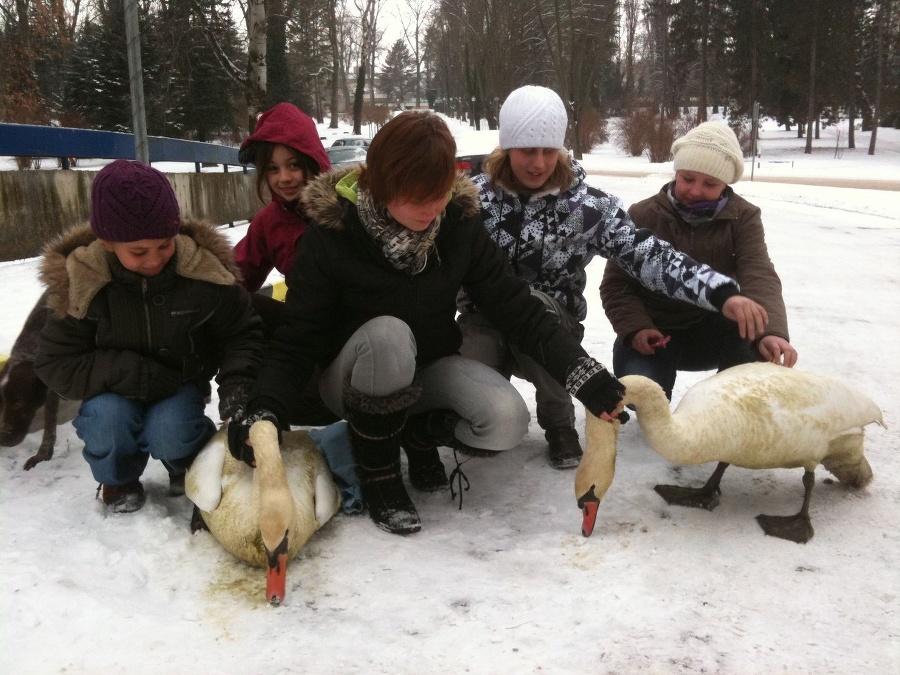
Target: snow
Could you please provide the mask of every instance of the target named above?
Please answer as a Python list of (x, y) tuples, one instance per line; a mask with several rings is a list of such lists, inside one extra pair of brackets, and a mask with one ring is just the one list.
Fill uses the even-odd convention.
[[(702, 483), (714, 467), (676, 467), (650, 451), (635, 423), (622, 428), (617, 476), (602, 503), (593, 537), (582, 538), (571, 472), (554, 471), (546, 462), (543, 437), (535, 421), (521, 446), (494, 459), (470, 459), (464, 467), (471, 484), (460, 511), (447, 494), (412, 494), (424, 523), (422, 533), (404, 539), (377, 530), (366, 516), (335, 516), (289, 566), (287, 599), (276, 609), (264, 603), (264, 574), (233, 559), (206, 533), (189, 533), (190, 502), (166, 495), (167, 473), (154, 461), (144, 475), (148, 504), (138, 513), (108, 516), (94, 496), (95, 486), (70, 423), (61, 427), (54, 458), (26, 473), (21, 467), (39, 446), (39, 432), (0, 455), (0, 642), (5, 672), (26, 673), (447, 673), (900, 673), (900, 456), (900, 315), (897, 310), (900, 252), (897, 191), (742, 181), (736, 189), (762, 208), (770, 251), (783, 281), (799, 368), (836, 375), (870, 395), (883, 409), (888, 429), (869, 428), (866, 451), (876, 477), (865, 490), (845, 489), (820, 468), (810, 510), (816, 536), (805, 546), (765, 536), (753, 518), (757, 513), (794, 514), (802, 501), (801, 470), (727, 470), (720, 507), (711, 512), (667, 506), (651, 489), (657, 482)], [(794, 162), (762, 163), (756, 174), (774, 178), (888, 180), (900, 187), (900, 131), (880, 128), (876, 156), (867, 156), (868, 134), (857, 133), (859, 149), (834, 157), (835, 140), (826, 128), (813, 156), (805, 155), (795, 133), (765, 127), (760, 158)], [(631, 203), (656, 191), (672, 170), (603, 146), (583, 160), (595, 184)], [(35, 259), (0, 263), (0, 351), (7, 352), (39, 292)], [(594, 291), (583, 345), (595, 357), (609, 363), (613, 336)], [(676, 399), (703, 374), (682, 374), (675, 389)], [(598, 287), (603, 260), (589, 267), (589, 289)], [(475, 132), (455, 128), (462, 142), (478, 148)], [(518, 379), (516, 383), (533, 410), (533, 388)], [(490, 149), (497, 136), (483, 131), (482, 152)], [(623, 171), (650, 174), (639, 177), (611, 175)]]

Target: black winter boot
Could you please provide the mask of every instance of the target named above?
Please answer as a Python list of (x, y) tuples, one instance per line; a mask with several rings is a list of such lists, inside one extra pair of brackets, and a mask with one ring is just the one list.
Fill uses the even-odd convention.
[(403, 484), (400, 469), (400, 433), (403, 427), (408, 409), (418, 398), (422, 388), (415, 384), (385, 397), (368, 396), (351, 387), (348, 382), (344, 392), (344, 406), (349, 424), (350, 437), (364, 501), (372, 519), (378, 527), (392, 533), (405, 535), (417, 532), (421, 529), (421, 520)]
[(493, 457), (499, 453), (495, 451), (474, 448), (457, 439), (454, 434), (455, 428), (462, 417), (454, 411), (449, 409), (434, 409), (411, 416), (408, 420), (403, 435), (403, 445), (407, 450), (411, 447), (450, 447), (466, 455), (477, 457)]
[(449, 482), (435, 442), (430, 438), (424, 437), (422, 429), (417, 429), (417, 423), (420, 415), (409, 417), (401, 437), (401, 444), (406, 452), (408, 463), (408, 473), (410, 482), (417, 490), (425, 492), (434, 492), (449, 489)]
[(557, 469), (565, 469), (578, 467), (583, 453), (580, 445), (577, 431), (572, 427), (561, 427), (545, 430), (545, 438), (548, 443), (548, 453), (551, 466)]

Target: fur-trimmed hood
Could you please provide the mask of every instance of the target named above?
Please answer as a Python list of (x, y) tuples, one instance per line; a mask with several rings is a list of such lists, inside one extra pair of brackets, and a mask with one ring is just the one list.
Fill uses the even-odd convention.
[[(40, 280), (48, 290), (47, 305), (55, 315), (61, 318), (68, 314), (76, 318), (84, 318), (92, 299), (100, 289), (112, 280), (106, 249), (93, 233), (89, 224), (82, 224), (64, 232), (44, 247), (39, 271)], [(240, 271), (235, 263), (231, 243), (208, 222), (183, 220), (176, 238), (176, 273), (184, 277), (222, 285), (232, 285), (241, 279)]]
[[(310, 219), (324, 227), (339, 229), (345, 227), (342, 221), (343, 207), (337, 185), (342, 182), (341, 194), (351, 194), (356, 192), (356, 183), (352, 175), (359, 170), (355, 168), (333, 171), (319, 176), (304, 187), (301, 199), (306, 212)], [(456, 203), (461, 210), (462, 217), (468, 218), (477, 214), (480, 208), (480, 202), (478, 189), (469, 176), (461, 172), (457, 172), (451, 190), (451, 204)]]

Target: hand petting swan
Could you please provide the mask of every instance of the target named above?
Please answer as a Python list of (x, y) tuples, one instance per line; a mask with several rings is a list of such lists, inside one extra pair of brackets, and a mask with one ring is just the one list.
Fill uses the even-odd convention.
[(253, 469), (233, 458), (227, 449), (227, 428), (220, 429), (203, 449), (187, 472), (185, 484), (186, 494), (199, 509), (202, 520), (213, 536), (226, 550), (247, 563), (267, 569), (266, 599), (273, 605), (280, 604), (285, 597), (287, 565), (314, 533), (334, 515), (340, 506), (340, 497), (324, 458), (305, 431), (286, 431), (279, 449), (277, 429), (269, 421), (255, 423), (250, 431), (257, 467)]
[[(808, 513), (816, 466), (821, 464), (841, 482), (859, 489), (870, 483), (873, 473), (863, 453), (864, 427), (874, 422), (884, 427), (881, 410), (871, 399), (835, 378), (767, 363), (751, 363), (727, 369), (690, 387), (672, 413), (662, 389), (650, 379), (633, 374), (620, 379), (626, 387), (625, 402), (635, 407), (639, 425), (649, 445), (664, 458), (679, 464), (698, 464), (718, 460), (717, 469), (702, 488), (656, 485), (656, 491), (670, 504), (713, 509), (718, 503), (719, 483), (728, 464), (754, 469), (803, 468), (804, 499), (800, 512), (791, 516), (758, 515), (757, 519), (766, 534), (803, 544), (815, 534)], [(619, 423), (608, 424), (587, 413), (586, 427), (586, 449), (575, 478), (576, 497), (584, 515), (582, 531), (585, 537), (591, 535), (599, 504), (613, 480)]]

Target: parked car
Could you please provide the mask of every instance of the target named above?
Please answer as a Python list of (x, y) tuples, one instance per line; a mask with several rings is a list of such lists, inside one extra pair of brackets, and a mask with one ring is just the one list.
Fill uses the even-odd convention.
[(366, 161), (367, 147), (350, 145), (348, 146), (333, 146), (326, 149), (331, 165), (332, 169), (341, 169), (363, 163)]
[(371, 139), (360, 136), (347, 136), (338, 138), (332, 143), (331, 147), (338, 147), (355, 146), (367, 148), (370, 145)]
[(474, 154), (470, 155), (460, 155), (456, 157), (456, 167), (458, 171), (464, 172), (471, 176), (474, 176), (482, 172), (482, 165), (487, 156), (486, 154)]

